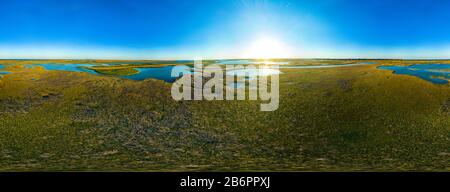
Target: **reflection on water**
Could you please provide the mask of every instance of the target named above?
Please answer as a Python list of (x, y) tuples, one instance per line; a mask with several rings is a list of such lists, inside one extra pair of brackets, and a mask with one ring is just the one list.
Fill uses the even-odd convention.
[(424, 80), (437, 84), (446, 84), (449, 82), (450, 76), (450, 64), (415, 64), (417, 65), (405, 66), (382, 66), (378, 67), (379, 69), (386, 70), (392, 70), (396, 74), (408, 75), (415, 76)]
[[(263, 66), (265, 67), (246, 68), (230, 70), (225, 72), (226, 75), (233, 76), (244, 76), (248, 79), (254, 79), (258, 76), (278, 75), (283, 73), (278, 69), (303, 69), (326, 68), (353, 66), (374, 64), (374, 62), (363, 62), (351, 64), (329, 65), (303, 66), (293, 66), (285, 65), (290, 62), (259, 61), (257, 60), (221, 60), (216, 62), (216, 64), (223, 65), (255, 64), (257, 66)], [(139, 72), (133, 75), (125, 76), (118, 76), (123, 78), (135, 80), (144, 80), (150, 78), (159, 79), (171, 83), (175, 81), (179, 76), (171, 77), (172, 69), (176, 66), (163, 66), (161, 67), (133, 68)], [(103, 75), (85, 67), (89, 67), (103, 65), (120, 65), (120, 63), (94, 64), (65, 64), (51, 63), (49, 64), (33, 64), (25, 65), (25, 68), (31, 68), (37, 66), (42, 67), (47, 70), (67, 71), (76, 72), (83, 72), (96, 75)], [(187, 68), (183, 71), (182, 69), (183, 74), (193, 74), (197, 73), (197, 70), (192, 68)], [(0, 64), (0, 68), (4, 68), (4, 66)], [(241, 85), (235, 85), (238, 87)]]
[(230, 70), (226, 72), (226, 75), (233, 76), (243, 76), (251, 78), (255, 78), (259, 76), (265, 76), (282, 74), (282, 72), (277, 69), (273, 68), (246, 68), (244, 69), (240, 69)]
[[(270, 67), (266, 66), (268, 67), (253, 68), (249, 68), (230, 70), (226, 71), (226, 75), (228, 76), (245, 77), (245, 79), (249, 81), (248, 82), (252, 81), (256, 81), (260, 76), (263, 76), (278, 75), (283, 73), (275, 67)], [(240, 82), (235, 82), (232, 84), (227, 86), (231, 88), (242, 89), (240, 88), (245, 88), (246, 83)], [(252, 87), (253, 84), (248, 84), (249, 89), (255, 89), (258, 87)]]
[[(165, 66), (161, 67), (141, 68), (135, 68), (138, 72), (137, 74), (126, 76), (119, 76), (126, 79), (139, 80), (143, 80), (151, 78), (162, 80), (166, 82), (173, 83), (180, 76), (176, 74), (173, 78), (171, 75), (173, 68), (178, 66)], [(47, 70), (71, 71), (74, 72), (84, 72), (97, 75), (102, 75), (93, 70), (85, 68), (86, 67), (96, 66), (92, 64), (32, 64), (30, 65), (26, 65), (27, 68), (35, 67), (36, 66), (40, 66)], [(261, 75), (265, 76), (275, 74), (281, 74), (280, 70), (265, 67), (260, 69), (256, 68), (252, 69), (240, 69), (228, 71), (225, 73), (228, 75), (245, 76), (249, 78), (254, 78)], [(197, 70), (190, 68), (184, 68), (180, 67), (183, 74), (195, 74)]]

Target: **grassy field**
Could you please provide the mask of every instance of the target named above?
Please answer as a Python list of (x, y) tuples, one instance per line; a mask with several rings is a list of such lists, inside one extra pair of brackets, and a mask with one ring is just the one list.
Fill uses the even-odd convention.
[[(280, 108), (273, 112), (260, 112), (260, 101), (174, 101), (170, 94), (171, 84), (158, 80), (133, 81), (117, 77), (92, 75), (84, 73), (45, 70), (41, 67), (27, 68), (23, 65), (43, 62), (27, 60), (0, 60), (9, 74), (0, 79), (0, 171), (112, 171), (332, 171), (392, 171), (419, 170), (450, 171), (450, 86), (433, 84), (412, 76), (392, 74), (392, 71), (375, 69), (380, 65), (401, 65), (437, 62), (427, 61), (378, 60), (378, 64), (333, 68), (311, 69), (282, 69), (284, 74), (280, 76)], [(295, 65), (338, 64), (357, 62), (361, 60), (296, 60)], [(50, 60), (45, 62), (54, 63), (120, 63), (120, 61), (60, 61)], [(173, 64), (173, 62), (141, 61), (148, 64)], [(132, 73), (127, 66), (116, 73)], [(136, 65), (135, 61), (126, 61), (126, 65)]]

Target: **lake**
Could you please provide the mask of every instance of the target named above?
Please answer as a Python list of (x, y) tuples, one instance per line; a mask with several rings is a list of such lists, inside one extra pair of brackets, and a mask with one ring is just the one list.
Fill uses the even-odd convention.
[[(176, 80), (179, 76), (173, 77), (171, 75), (172, 69), (176, 66), (164, 66), (164, 67), (144, 68), (134, 68), (140, 72), (136, 74), (129, 76), (121, 76), (121, 77), (134, 80), (144, 80), (150, 78), (152, 78), (162, 80), (166, 82), (171, 83), (175, 82)], [(184, 72), (182, 73), (186, 74), (190, 74), (190, 72), (188, 71), (183, 70)]]
[(385, 70), (389, 70), (393, 71), (394, 74), (407, 75), (414, 76), (419, 78), (430, 82), (436, 84), (447, 84), (449, 83), (450, 75), (450, 64), (414, 64), (416, 65), (404, 66), (382, 66), (378, 67), (378, 69)]
[(277, 69), (273, 68), (259, 68), (252, 69), (248, 68), (246, 69), (242, 69), (230, 70), (226, 72), (226, 75), (231, 76), (244, 76), (250, 78), (255, 78), (259, 76), (265, 76), (282, 74), (282, 72)]
[[(268, 67), (251, 69), (240, 69), (228, 71), (227, 70), (226, 75), (245, 76), (250, 79), (256, 78), (258, 76), (266, 76), (276, 74), (283, 74), (279, 69), (303, 69), (326, 68), (344, 67), (364, 65), (375, 64), (372, 62), (365, 62), (350, 64), (328, 65), (302, 66), (293, 66), (285, 65), (290, 62), (255, 61), (257, 60), (221, 60), (214, 63), (220, 65), (261, 64), (268, 65)], [(120, 77), (139, 81), (151, 78), (162, 80), (169, 83), (173, 83), (179, 76), (173, 77), (171, 75), (172, 69), (177, 66), (163, 66), (161, 67), (133, 68), (139, 72), (133, 75), (121, 76)], [(82, 72), (97, 75), (104, 75), (85, 67), (89, 67), (103, 65), (120, 65), (120, 63), (94, 64), (66, 64), (50, 63), (48, 64), (33, 64), (25, 65), (26, 68), (30, 68), (38, 66), (42, 67), (47, 70), (65, 71), (78, 72)], [(185, 70), (182, 70), (184, 74), (192, 74), (196, 72), (190, 72), (189, 68)], [(1, 64), (0, 67), (4, 67)]]
[(37, 66), (43, 67), (44, 69), (49, 70), (65, 71), (80, 72), (84, 72), (97, 75), (100, 74), (92, 70), (83, 67), (90, 67), (95, 66), (97, 65), (89, 64), (58, 64), (54, 63), (56, 64), (33, 64), (25, 65), (26, 68), (31, 68)]

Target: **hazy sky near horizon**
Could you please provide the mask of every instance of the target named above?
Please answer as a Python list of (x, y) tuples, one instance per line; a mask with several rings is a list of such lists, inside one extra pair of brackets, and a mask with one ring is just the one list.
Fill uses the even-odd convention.
[(200, 57), (205, 58), (241, 58), (264, 54), (271, 54), (275, 57), (340, 58), (450, 58), (450, 1), (441, 0), (256, 0), (27, 0), (0, 0), (0, 58), (29, 58), (114, 59), (191, 59)]

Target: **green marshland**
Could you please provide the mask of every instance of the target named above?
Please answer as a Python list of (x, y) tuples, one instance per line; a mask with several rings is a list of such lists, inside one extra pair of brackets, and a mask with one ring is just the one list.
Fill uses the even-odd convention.
[[(331, 68), (282, 68), (280, 78), (280, 104), (278, 110), (271, 112), (260, 112), (260, 101), (174, 101), (170, 95), (171, 83), (156, 79), (135, 80), (120, 77), (134, 75), (140, 67), (158, 67), (182, 64), (193, 65), (188, 62), (72, 60), (0, 60), (0, 64), (4, 66), (0, 71), (9, 71), (0, 78), (0, 171), (406, 171), (450, 171), (450, 84), (436, 84), (414, 76), (395, 74), (389, 70), (379, 70), (378, 66), (407, 66), (416, 64), (442, 63), (446, 65), (449, 61), (377, 60), (298, 60), (280, 60), (296, 66), (335, 65), (363, 62), (374, 62), (372, 64)], [(29, 65), (46, 63), (63, 64), (92, 64), (88, 69), (100, 74), (54, 70), (48, 70), (41, 66), (28, 67)], [(207, 61), (206, 65), (215, 61)]]

